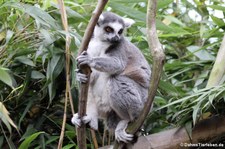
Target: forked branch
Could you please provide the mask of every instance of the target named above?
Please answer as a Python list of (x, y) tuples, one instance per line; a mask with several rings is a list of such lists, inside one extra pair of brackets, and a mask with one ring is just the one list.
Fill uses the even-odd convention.
[[(150, 0), (148, 1), (147, 14), (147, 18), (146, 22), (147, 26), (147, 38), (149, 46), (153, 59), (152, 72), (149, 90), (148, 93), (148, 99), (140, 115), (137, 120), (136, 120), (128, 126), (127, 131), (128, 133), (133, 134), (134, 134), (139, 130), (143, 123), (150, 110), (152, 103), (156, 94), (162, 70), (163, 70), (164, 61), (165, 57), (163, 49), (160, 43), (157, 35), (156, 24), (157, 1), (158, 0)], [(121, 148), (122, 148), (123, 144), (118, 145), (117, 141), (114, 145), (114, 149)]]

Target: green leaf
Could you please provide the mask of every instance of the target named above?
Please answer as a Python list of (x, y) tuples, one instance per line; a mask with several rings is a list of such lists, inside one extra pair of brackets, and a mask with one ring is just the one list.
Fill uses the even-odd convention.
[(175, 0), (158, 0), (157, 2), (157, 6), (159, 10), (160, 9), (163, 8), (167, 6)]
[(74, 147), (76, 145), (74, 144), (69, 144), (65, 146), (61, 149), (69, 149)]
[(51, 76), (50, 76), (53, 81), (62, 71), (65, 63), (64, 55), (56, 54), (55, 54), (50, 61), (49, 69), (50, 71)]
[(49, 45), (53, 43), (54, 43), (55, 40), (52, 36), (49, 31), (44, 29), (40, 29), (40, 32), (44, 39), (44, 42), (42, 42), (46, 45)]
[(215, 57), (209, 53), (209, 52), (205, 50), (200, 48), (201, 47), (195, 46), (191, 46), (187, 47), (188, 50), (201, 60), (211, 60), (211, 61), (215, 60)]
[(39, 135), (44, 133), (46, 132), (39, 132), (35, 133), (25, 139), (19, 147), (19, 149), (28, 149), (29, 146), (31, 142), (35, 140)]
[(19, 56), (21, 57), (16, 57), (15, 60), (19, 61), (19, 62), (24, 64), (27, 65), (34, 67), (35, 67), (35, 65), (33, 61), (25, 56)]
[(48, 145), (46, 144), (51, 144), (53, 142), (57, 141), (59, 138), (59, 136), (53, 136), (49, 137), (45, 144)]
[(12, 88), (14, 88), (13, 83), (13, 81), (9, 73), (8, 74), (8, 69), (4, 68), (0, 66), (0, 80), (11, 87)]
[(26, 132), (24, 132), (23, 137), (22, 135), (19, 141), (20, 141), (20, 142), (24, 140), (33, 134), (37, 132), (38, 131), (34, 128), (33, 124), (29, 124), (26, 128)]
[(223, 20), (224, 19), (221, 19), (217, 17), (211, 15), (210, 17), (211, 17), (214, 23), (220, 27), (225, 26), (225, 24)]
[(0, 148), (3, 148), (4, 141), (4, 137), (2, 136), (0, 136)]
[(31, 74), (31, 78), (36, 79), (41, 79), (45, 78), (45, 74), (44, 76), (41, 72), (37, 71), (32, 71)]
[(156, 19), (156, 22), (157, 30), (163, 31), (163, 34), (159, 34), (159, 37), (175, 37), (179, 36), (190, 35), (191, 33), (185, 30), (181, 27), (177, 26), (168, 26), (164, 24), (161, 20)]
[(177, 33), (163, 34), (159, 35), (159, 37), (166, 38), (173, 37), (177, 37), (186, 35), (190, 35), (190, 33), (180, 32), (181, 33)]
[(176, 18), (170, 15), (166, 16), (163, 18), (170, 20), (170, 21), (175, 23), (183, 27), (187, 26), (186, 25)]
[(59, 29), (59, 27), (56, 22), (55, 19), (46, 12), (39, 8), (35, 6), (33, 6), (26, 4), (15, 2), (8, 2), (4, 4), (3, 7), (12, 7), (16, 8), (20, 10), (22, 10), (31, 16), (36, 19), (36, 21), (42, 24), (55, 29)]
[(159, 85), (160, 89), (165, 90), (167, 92), (169, 93), (167, 94), (170, 94), (174, 96), (177, 96), (178, 94), (178, 92), (174, 86), (174, 85), (171, 84), (167, 81), (160, 80)]
[(120, 4), (119, 4), (115, 2), (110, 2), (109, 5), (111, 7), (115, 10), (117, 10), (117, 11), (127, 15), (130, 16), (130, 17), (135, 19), (139, 21), (145, 22), (146, 20), (146, 14), (140, 11), (136, 10), (133, 8)]
[(209, 5), (206, 7), (209, 7), (216, 10), (220, 10), (224, 12), (225, 12), (225, 7), (224, 6), (214, 5)]
[(142, 2), (146, 2), (146, 0), (113, 0), (114, 2), (125, 3), (135, 3)]
[(4, 45), (2, 46), (6, 46), (9, 42), (13, 36), (14, 32), (10, 30), (7, 30), (6, 35), (6, 41)]
[(53, 55), (52, 59), (48, 62), (47, 73), (47, 80), (49, 81), (48, 88), (49, 93), (50, 101), (51, 102), (55, 96), (56, 91), (55, 84), (55, 80), (62, 71), (64, 67), (65, 62), (64, 55), (54, 54), (56, 55)]
[(200, 29), (200, 37), (203, 38), (204, 33), (209, 31), (207, 30), (205, 25), (203, 24), (201, 24)]
[(193, 124), (195, 125), (198, 117), (199, 115), (200, 108), (201, 104), (201, 102), (198, 103), (198, 104), (193, 107), (193, 112), (192, 116), (193, 120)]
[(161, 20), (157, 19), (156, 18), (156, 23), (157, 29), (162, 31), (167, 32), (172, 30), (171, 27), (168, 26), (164, 24)]
[(208, 98), (207, 98), (212, 90), (209, 90), (209, 92), (199, 92), (200, 94), (200, 96), (196, 99), (193, 101), (191, 102), (193, 103), (197, 103), (192, 107), (193, 109), (192, 117), (193, 119), (193, 124), (195, 125), (197, 120), (202, 113), (202, 107), (201, 107)]
[(20, 117), (18, 126), (20, 130), (21, 123), (24, 119), (24, 118), (29, 110), (30, 110), (30, 108), (32, 105), (34, 101), (33, 101), (31, 97), (29, 101), (26, 105), (26, 107), (23, 111), (22, 115)]

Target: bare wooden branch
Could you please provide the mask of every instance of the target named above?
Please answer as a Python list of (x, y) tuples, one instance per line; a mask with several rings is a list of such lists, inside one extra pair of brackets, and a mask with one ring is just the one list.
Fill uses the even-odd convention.
[(78, 54), (79, 56), (83, 51), (87, 50), (88, 46), (94, 30), (94, 28), (97, 23), (98, 19), (102, 12), (104, 8), (108, 1), (109, 0), (98, 0), (98, 3), (94, 11), (90, 21), (89, 22), (89, 23), (84, 34), (84, 35), (81, 45), (79, 49)]
[(218, 52), (217, 57), (212, 70), (210, 74), (210, 76), (206, 87), (207, 87), (210, 88), (208, 87), (216, 86), (220, 84), (225, 72), (225, 66), (224, 68), (225, 62), (225, 36), (224, 34), (223, 40), (222, 40), (220, 48)]
[[(108, 1), (109, 0), (98, 0), (98, 3), (89, 23), (85, 32), (81, 45), (79, 49), (78, 54), (79, 56), (83, 51), (87, 50), (87, 49), (93, 33), (95, 25), (96, 25), (99, 17)], [(88, 83), (82, 84), (81, 83), (79, 95), (79, 101), (78, 114), (81, 118), (82, 117), (86, 115), (86, 106), (88, 91), (89, 84), (89, 80), (88, 79)], [(77, 136), (78, 148), (81, 149), (86, 149), (86, 128), (84, 124), (81, 124), (81, 128), (80, 126), (77, 130)], [(89, 78), (91, 71), (90, 73), (90, 69), (88, 66), (84, 66), (86, 67), (81, 68), (82, 73), (83, 73), (89, 76), (87, 77)]]
[(150, 109), (156, 93), (162, 70), (163, 70), (163, 66), (165, 57), (164, 52), (160, 43), (157, 35), (156, 24), (156, 20), (155, 20), (157, 8), (157, 0), (149, 0), (147, 14), (147, 37), (149, 46), (151, 50), (151, 53), (153, 57), (152, 73), (151, 78), (150, 85), (148, 93), (148, 99), (143, 110), (141, 115), (140, 116), (137, 120), (137, 121), (133, 123), (129, 126), (128, 131), (129, 133), (133, 133), (137, 132), (140, 128), (149, 112)]
[[(197, 123), (192, 132), (192, 139), (191, 141), (189, 135), (184, 127), (180, 128), (176, 128), (157, 133), (147, 136), (140, 136), (138, 140), (134, 145), (130, 146), (130, 149), (174, 149), (189, 148), (191, 144), (198, 145), (200, 144), (200, 141), (203, 145), (213, 139), (214, 139), (219, 136), (223, 136), (225, 133), (225, 117), (223, 116), (215, 116), (208, 119), (203, 120), (198, 123)], [(100, 148), (98, 149), (107, 149), (111, 147), (109, 146), (105, 146)], [(221, 147), (221, 149), (225, 147), (223, 143)], [(218, 145), (220, 144), (216, 144), (210, 143), (213, 145)], [(214, 146), (210, 148), (218, 148)], [(200, 147), (201, 149), (201, 146), (197, 146)], [(206, 145), (205, 148), (207, 148)]]
[[(151, 77), (150, 86), (148, 92), (148, 99), (140, 115), (137, 120), (130, 124), (129, 125), (126, 131), (131, 134), (135, 134), (140, 128), (149, 112), (156, 93), (158, 86), (162, 70), (163, 70), (163, 66), (165, 57), (164, 52), (158, 38), (157, 33), (156, 26), (156, 22), (155, 17), (156, 19), (157, 5), (157, 0), (150, 0), (148, 1), (147, 14), (147, 21), (146, 19), (147, 25), (147, 38), (149, 46), (151, 50), (151, 53), (153, 57), (152, 73)], [(121, 148), (123, 147), (123, 144), (118, 145), (117, 141), (114, 145), (114, 149)]]

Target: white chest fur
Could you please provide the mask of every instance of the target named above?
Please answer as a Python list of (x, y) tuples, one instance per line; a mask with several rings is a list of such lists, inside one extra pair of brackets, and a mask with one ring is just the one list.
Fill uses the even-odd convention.
[(99, 39), (95, 39), (95, 38), (91, 40), (89, 44), (88, 51), (87, 49), (88, 54), (92, 57), (101, 57), (105, 52), (110, 45), (109, 43), (105, 42), (99, 41)]
[[(109, 111), (110, 111), (109, 101), (107, 96), (109, 93), (108, 86), (109, 74), (105, 73), (106, 72), (101, 72), (92, 68), (91, 80), (95, 83), (89, 87), (89, 94), (93, 94), (90, 96), (94, 99), (87, 99), (90, 100), (95, 100), (96, 105), (98, 110), (98, 113), (100, 117), (104, 117), (105, 113)], [(105, 53), (105, 52), (110, 45), (108, 43), (99, 41), (98, 39), (92, 39), (89, 44), (89, 47), (87, 51), (90, 56), (91, 57), (95, 58), (100, 57), (107, 57), (107, 55)]]

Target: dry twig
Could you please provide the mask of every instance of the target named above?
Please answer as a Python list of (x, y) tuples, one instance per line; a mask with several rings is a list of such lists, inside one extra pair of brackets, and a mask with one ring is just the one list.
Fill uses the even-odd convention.
[[(68, 98), (70, 99), (71, 109), (72, 107), (72, 112), (74, 113), (71, 93), (70, 84), (70, 47), (69, 49), (70, 45), (71, 39), (69, 35), (69, 34), (66, 34), (66, 66), (66, 87), (65, 98), (64, 113), (62, 126), (61, 131), (60, 137), (58, 145), (58, 149), (61, 149), (62, 147), (64, 135), (65, 129), (66, 120), (67, 114), (67, 110)], [(67, 16), (63, 0), (58, 0), (60, 10), (61, 14), (61, 19), (63, 24), (64, 30), (68, 33), (68, 27)]]

